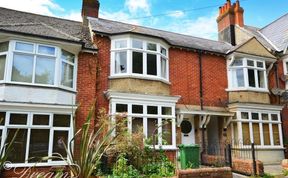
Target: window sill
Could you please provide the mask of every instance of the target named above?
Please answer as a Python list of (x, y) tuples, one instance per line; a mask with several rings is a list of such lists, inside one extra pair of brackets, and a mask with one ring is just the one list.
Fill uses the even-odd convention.
[(251, 92), (249, 91), (254, 92), (269, 93), (270, 93), (268, 89), (262, 89), (248, 88), (228, 88), (224, 90), (228, 91), (226, 92), (231, 92), (244, 91)]
[(44, 167), (59, 166), (65, 166), (69, 164), (63, 161), (58, 161), (58, 162), (42, 163), (8, 163), (4, 166), (7, 167), (7, 171), (10, 167), (11, 169), (14, 168), (23, 168), (21, 167), (25, 168), (25, 167), (29, 168), (32, 167), (30, 168), (35, 167)]
[(109, 76), (109, 79), (114, 79), (129, 78), (140, 79), (144, 80), (159, 81), (166, 84), (170, 85), (171, 83), (168, 81), (164, 79), (158, 77), (142, 76), (138, 75), (140, 76), (136, 75), (126, 74), (124, 75), (117, 75)]
[(61, 90), (73, 93), (77, 93), (77, 91), (73, 89), (67, 88), (69, 87), (59, 86), (48, 85), (34, 84), (24, 83), (14, 82), (10, 82), (0, 81), (0, 85), (5, 85), (10, 86), (8, 85), (14, 86), (12, 85), (17, 86), (22, 86), (34, 88), (40, 88), (55, 89)]

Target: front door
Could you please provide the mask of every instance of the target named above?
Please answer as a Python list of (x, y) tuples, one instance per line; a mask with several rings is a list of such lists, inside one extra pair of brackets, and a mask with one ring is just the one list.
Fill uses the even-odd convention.
[(181, 123), (181, 134), (182, 144), (193, 144), (195, 143), (194, 126), (194, 121), (195, 120), (191, 119), (184, 118), (182, 122)]

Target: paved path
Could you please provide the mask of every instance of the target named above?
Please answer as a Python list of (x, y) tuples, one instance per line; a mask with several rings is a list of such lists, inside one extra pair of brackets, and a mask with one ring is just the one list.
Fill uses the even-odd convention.
[(272, 175), (276, 177), (276, 178), (280, 178), (284, 177), (282, 173), (283, 168), (282, 167), (281, 165), (264, 165), (264, 169), (265, 173), (267, 173)]

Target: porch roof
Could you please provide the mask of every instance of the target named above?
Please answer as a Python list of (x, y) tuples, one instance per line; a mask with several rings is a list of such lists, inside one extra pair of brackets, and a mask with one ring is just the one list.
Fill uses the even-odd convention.
[(229, 117), (234, 116), (235, 113), (234, 112), (230, 112), (225, 109), (226, 108), (220, 107), (204, 107), (202, 111), (200, 107), (201, 106), (185, 105), (177, 105), (177, 114), (181, 115), (182, 114), (200, 115), (207, 116), (225, 116)]

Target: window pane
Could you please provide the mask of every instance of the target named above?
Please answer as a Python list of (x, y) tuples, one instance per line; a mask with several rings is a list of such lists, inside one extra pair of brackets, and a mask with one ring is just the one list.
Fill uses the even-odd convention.
[(172, 145), (172, 121), (169, 119), (170, 120), (166, 119), (168, 120), (163, 119), (162, 122), (162, 144), (165, 145)]
[(260, 145), (261, 143), (260, 138), (259, 123), (254, 123), (252, 124), (253, 130), (253, 134), (254, 144), (256, 145)]
[(249, 119), (249, 117), (248, 112), (241, 112), (241, 119)]
[(263, 124), (263, 129), (264, 141), (264, 145), (271, 145), (270, 140), (270, 139), (269, 124)]
[[(50, 130), (42, 129), (31, 129), (30, 141), (29, 146), (29, 161), (27, 162), (38, 162), (42, 159), (41, 158), (48, 156), (49, 140)], [(44, 162), (48, 162), (46, 161), (41, 161)]]
[[(12, 144), (11, 148), (12, 148), (8, 157), (8, 161), (10, 161), (13, 163), (24, 163), (25, 161), (26, 148), (27, 140), (27, 129), (19, 129), (19, 130), (13, 143)], [(8, 129), (7, 143), (10, 143), (15, 135), (18, 129)]]
[(3, 80), (4, 78), (5, 67), (6, 59), (6, 55), (2, 55), (1, 57), (0, 55), (0, 80)]
[(244, 74), (243, 69), (236, 69), (237, 84), (237, 87), (244, 87), (245, 83), (244, 82)]
[(73, 88), (73, 80), (74, 66), (71, 65), (67, 63), (63, 62), (62, 63), (62, 68), (61, 83), (62, 85), (68, 87)]
[(234, 61), (232, 65), (233, 66), (243, 66), (243, 60), (241, 59), (238, 59), (234, 60)]
[(33, 125), (49, 125), (49, 115), (33, 115)]
[[(67, 148), (68, 146), (68, 131), (54, 131), (53, 144), (53, 151), (51, 152), (55, 153), (59, 153), (57, 154), (63, 155), (61, 156), (65, 158), (67, 157), (67, 153), (65, 147)], [(60, 159), (52, 159), (55, 160), (62, 160)], [(58, 157), (60, 156), (55, 154), (54, 156), (58, 156)]]
[(269, 120), (268, 114), (262, 114), (262, 120)]
[(143, 118), (132, 118), (132, 133), (142, 133), (143, 131)]
[(132, 40), (132, 47), (135, 48), (139, 49), (143, 49), (143, 42), (138, 40)]
[(62, 53), (61, 58), (64, 60), (66, 60), (70, 62), (74, 63), (75, 59), (75, 55), (64, 50), (62, 50)]
[(0, 125), (4, 125), (5, 123), (6, 113), (4, 112), (0, 112)]
[(154, 138), (154, 144), (157, 145), (158, 145), (158, 119), (156, 118), (148, 118), (147, 121), (148, 126), (147, 127), (148, 133), (147, 137), (148, 135), (148, 139), (151, 139), (151, 143), (149, 144), (153, 145), (153, 136)]
[(147, 50), (156, 51), (157, 51), (157, 45), (153, 43), (148, 43), (147, 46)]
[(172, 108), (170, 107), (162, 107), (162, 115), (172, 115)]
[(287, 69), (286, 73), (287, 75), (288, 71), (288, 62), (286, 62), (286, 71)]
[(161, 77), (163, 78), (167, 78), (167, 68), (166, 64), (167, 62), (165, 58), (161, 57)]
[(127, 40), (118, 40), (120, 41), (116, 41), (115, 44), (115, 48), (126, 48), (127, 46)]
[(247, 61), (247, 65), (250, 66), (254, 66), (254, 61), (248, 60)]
[(274, 121), (278, 121), (278, 115), (276, 114), (271, 114), (271, 120)]
[(58, 127), (70, 127), (70, 123), (71, 117), (70, 115), (66, 115), (54, 114), (53, 122), (53, 126)]
[(33, 65), (33, 59), (34, 57), (30, 55), (16, 54), (14, 54), (13, 64), (12, 75), (12, 81), (25, 82), (32, 83)]
[(143, 114), (143, 106), (141, 105), (132, 105), (132, 113)]
[(150, 114), (158, 114), (158, 107), (156, 106), (148, 106), (147, 109), (147, 113)]
[(126, 73), (127, 71), (127, 52), (116, 52), (115, 55), (115, 71), (116, 75), (118, 73)]
[(24, 43), (20, 42), (16, 42), (16, 44), (15, 49), (20, 51), (33, 52), (34, 52), (34, 45), (32, 44)]
[(252, 87), (256, 87), (255, 78), (255, 73), (253, 69), (248, 69), (248, 76), (249, 86)]
[(124, 112), (128, 112), (128, 105), (126, 104), (116, 104), (116, 112), (120, 113)]
[(233, 140), (235, 144), (239, 144), (238, 130), (237, 123), (235, 122), (231, 124), (233, 124), (233, 131), (234, 139)]
[(243, 139), (243, 143), (244, 145), (248, 145), (251, 144), (250, 138), (250, 134), (249, 123), (242, 123), (242, 127)]
[(25, 114), (10, 114), (10, 120), (9, 124), (14, 125), (26, 125), (27, 123), (27, 116), (29, 115)]
[(147, 74), (150, 75), (157, 75), (157, 56), (153, 54), (147, 54)]
[(167, 50), (165, 48), (161, 47), (161, 54), (164, 54), (162, 55), (167, 56)]
[(264, 67), (263, 62), (259, 62), (258, 60), (257, 65), (257, 67), (262, 68)]
[(257, 113), (252, 113), (252, 120), (259, 120), (259, 114)]
[(42, 45), (39, 45), (38, 48), (38, 53), (41, 54), (51, 55), (55, 55), (56, 50), (55, 47), (46, 46)]
[(264, 78), (265, 76), (264, 71), (257, 71), (258, 73), (258, 80), (259, 88), (265, 88), (265, 82)]
[(132, 58), (133, 62), (133, 67), (132, 72), (134, 73), (143, 74), (143, 53), (135, 52), (133, 52), (133, 60)]
[(0, 45), (0, 52), (4, 52), (8, 51), (9, 43), (10, 42), (1, 42)]
[(54, 83), (55, 65), (55, 58), (39, 57), (37, 57), (36, 62), (36, 70), (35, 79), (35, 83), (46, 84), (48, 84), (53, 85)]
[(280, 145), (279, 130), (278, 124), (272, 124), (273, 133), (274, 145)]

